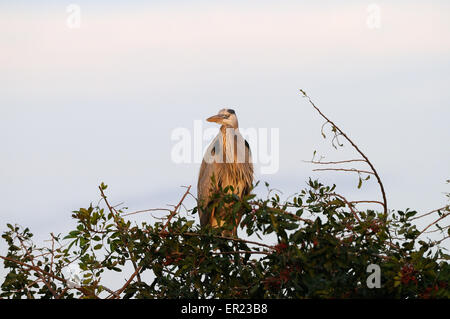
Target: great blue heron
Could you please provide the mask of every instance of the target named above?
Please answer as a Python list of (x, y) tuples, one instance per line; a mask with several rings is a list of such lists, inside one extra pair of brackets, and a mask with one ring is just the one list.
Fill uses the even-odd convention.
[[(226, 209), (207, 211), (211, 194), (218, 187), (224, 188), (230, 185), (234, 188), (234, 193), (241, 197), (250, 193), (252, 187), (253, 177), (253, 167), (250, 148), (247, 142), (240, 133), (238, 127), (238, 121), (234, 110), (230, 109), (221, 109), (218, 114), (208, 118), (207, 121), (211, 122), (215, 122), (221, 125), (219, 132), (207, 149), (202, 162), (200, 169), (198, 181), (198, 202), (200, 221), (201, 226), (211, 225), (213, 227), (221, 227), (224, 223)], [(241, 213), (238, 212), (235, 225), (232, 232), (233, 237), (237, 235), (237, 227), (241, 218)], [(225, 231), (223, 235), (229, 235), (229, 232)], [(220, 220), (218, 225), (216, 218)], [(214, 181), (215, 185), (211, 182)]]

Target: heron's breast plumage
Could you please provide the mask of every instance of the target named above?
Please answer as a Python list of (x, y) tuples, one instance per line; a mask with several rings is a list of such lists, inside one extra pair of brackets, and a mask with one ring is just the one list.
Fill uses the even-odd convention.
[(204, 190), (211, 188), (211, 177), (214, 175), (216, 186), (225, 187), (229, 185), (233, 186), (235, 192), (239, 196), (249, 193), (253, 182), (253, 165), (249, 146), (238, 130), (221, 130), (214, 140), (212, 141), (205, 154), (200, 171), (199, 182), (198, 186), (199, 192), (199, 200), (206, 200), (210, 193)]

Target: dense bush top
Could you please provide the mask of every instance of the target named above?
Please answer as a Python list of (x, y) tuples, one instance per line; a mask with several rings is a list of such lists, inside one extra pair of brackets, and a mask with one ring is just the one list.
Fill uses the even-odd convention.
[[(9, 272), (1, 286), (1, 296), (8, 298), (71, 298), (75, 297), (146, 298), (363, 298), (374, 297), (403, 298), (449, 298), (450, 268), (447, 255), (437, 242), (419, 240), (421, 233), (411, 221), (417, 213), (409, 210), (392, 212), (388, 215), (371, 210), (356, 212), (334, 188), (310, 180), (307, 187), (289, 201), (281, 202), (277, 194), (264, 200), (255, 199), (254, 195), (241, 199), (234, 195), (232, 187), (218, 190), (213, 196), (213, 205), (229, 208), (230, 217), (223, 229), (200, 228), (190, 216), (196, 213), (196, 207), (185, 216), (172, 211), (167, 220), (150, 224), (133, 225), (124, 218), (124, 211), (111, 207), (104, 194), (105, 184), (100, 187), (104, 205), (91, 206), (74, 211), (72, 215), (78, 226), (66, 236), (52, 236), (52, 247), (35, 247), (29, 229), (8, 225), (9, 229), (1, 235), (9, 247), (4, 263)], [(102, 274), (106, 271), (121, 271), (128, 261), (134, 266), (135, 272), (129, 275), (130, 280), (121, 288), (113, 290), (102, 285)], [(256, 240), (227, 237), (221, 236), (222, 230), (233, 228), (233, 214), (244, 210), (239, 232)], [(370, 264), (379, 266), (380, 288), (370, 286), (372, 271), (368, 268)], [(71, 264), (78, 264), (81, 271), (79, 283), (64, 271)], [(142, 281), (140, 274), (151, 271), (152, 281)], [(449, 212), (444, 210), (437, 213), (443, 216)], [(272, 246), (266, 243), (276, 240)]]

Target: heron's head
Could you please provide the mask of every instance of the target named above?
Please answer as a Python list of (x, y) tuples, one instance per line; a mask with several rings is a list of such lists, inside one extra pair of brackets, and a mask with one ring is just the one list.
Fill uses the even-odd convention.
[(237, 129), (238, 127), (238, 121), (234, 110), (230, 109), (221, 109), (217, 115), (212, 116), (207, 119), (208, 122), (215, 122), (219, 124), (227, 127), (231, 127)]

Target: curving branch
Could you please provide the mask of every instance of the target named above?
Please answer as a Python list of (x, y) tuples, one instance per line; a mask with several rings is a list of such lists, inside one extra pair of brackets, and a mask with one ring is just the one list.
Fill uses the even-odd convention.
[[(335, 134), (335, 139), (339, 135), (343, 136), (352, 146), (362, 157), (364, 161), (368, 164), (371, 170), (371, 174), (375, 175), (376, 178), (379, 185), (383, 200), (384, 213), (387, 219), (388, 209), (386, 195), (382, 181), (374, 166), (368, 158), (350, 138), (332, 121), (326, 116), (322, 112), (313, 102), (304, 90), (300, 89), (300, 91), (303, 95), (303, 97), (307, 98), (309, 102), (313, 107), (326, 122), (332, 124), (332, 129)], [(322, 128), (323, 130), (323, 125)]]

